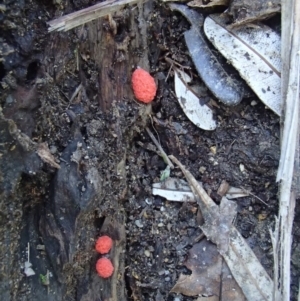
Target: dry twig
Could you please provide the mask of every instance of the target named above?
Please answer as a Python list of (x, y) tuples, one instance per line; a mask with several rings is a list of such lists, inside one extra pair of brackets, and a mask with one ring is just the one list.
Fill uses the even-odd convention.
[(174, 167), (174, 166), (167, 155), (163, 149), (160, 144), (154, 136), (148, 127), (146, 127), (146, 130), (148, 134), (160, 152), (160, 153), (164, 160), (170, 167), (172, 170)]
[(104, 16), (108, 15), (113, 12), (117, 11), (127, 4), (132, 4), (142, 1), (140, 0), (107, 0), (109, 1), (102, 2), (84, 9), (69, 14), (58, 18), (48, 22), (49, 27), (48, 31), (67, 31), (71, 29)]

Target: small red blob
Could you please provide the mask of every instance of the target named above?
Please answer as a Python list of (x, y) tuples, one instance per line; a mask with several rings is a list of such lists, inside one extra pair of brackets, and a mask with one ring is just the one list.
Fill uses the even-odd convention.
[(96, 251), (100, 253), (101, 254), (105, 254), (109, 252), (111, 248), (113, 243), (111, 238), (110, 237), (105, 235), (106, 236), (102, 236), (97, 239), (95, 247)]
[(108, 258), (103, 257), (98, 260), (96, 264), (96, 269), (99, 276), (103, 278), (108, 278), (113, 274), (114, 268), (111, 262)]
[(132, 85), (134, 94), (137, 99), (145, 103), (148, 103), (152, 101), (156, 95), (157, 87), (153, 77), (146, 71), (140, 68), (134, 71), (132, 75)]

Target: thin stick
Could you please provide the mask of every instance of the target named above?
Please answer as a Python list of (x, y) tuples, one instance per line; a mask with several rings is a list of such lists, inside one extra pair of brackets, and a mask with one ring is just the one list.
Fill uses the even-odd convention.
[(173, 67), (173, 63), (170, 67), (166, 77), (165, 81), (166, 83), (168, 79), (170, 74)]
[(26, 261), (30, 262), (30, 245), (28, 241), (27, 250), (28, 260)]
[(270, 206), (260, 198), (254, 194), (242, 187), (240, 188), (246, 193), (254, 197), (264, 204), (268, 207)]
[(48, 269), (47, 270), (46, 276), (47, 280), (47, 294), (49, 294), (50, 288), (50, 276), (49, 278), (50, 274), (50, 273)]
[(171, 59), (167, 57), (165, 57), (165, 59), (171, 66), (176, 65), (179, 67), (181, 68), (179, 69), (186, 69), (191, 70), (191, 67), (187, 66), (184, 66), (174, 60)]
[(83, 87), (82, 83), (80, 83), (80, 84), (75, 90), (69, 101), (69, 103), (67, 107), (68, 109), (69, 107), (77, 95)]
[[(201, 202), (205, 207), (210, 208), (215, 207), (216, 205), (203, 188), (189, 171), (181, 164), (177, 158), (170, 154), (169, 158), (180, 167), (181, 170), (184, 174), (189, 183), (192, 190), (196, 198), (197, 196), (201, 198)], [(204, 206), (201, 207), (201, 211), (203, 207)]]
[(149, 115), (149, 119), (150, 117), (152, 127), (155, 132), (157, 135), (159, 144), (161, 144), (158, 132), (156, 130), (153, 124), (153, 119), (150, 113)]
[(166, 163), (170, 166), (171, 169), (174, 169), (174, 166), (170, 160), (168, 156), (163, 149), (160, 144), (154, 136), (148, 127), (146, 127), (146, 130), (148, 134), (152, 140), (153, 142), (159, 150), (161, 154), (161, 155)]

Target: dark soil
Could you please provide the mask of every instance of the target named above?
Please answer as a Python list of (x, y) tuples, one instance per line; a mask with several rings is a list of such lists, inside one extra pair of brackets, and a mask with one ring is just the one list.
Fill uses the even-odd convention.
[[(189, 28), (187, 21), (178, 13), (172, 12), (159, 2), (148, 2), (145, 7), (127, 8), (117, 14), (118, 33), (112, 40), (105, 40), (111, 30), (106, 17), (66, 33), (47, 33), (46, 22), (58, 16), (95, 4), (97, 1), (6, 1), (4, 10), (0, 10), (1, 27), (0, 98), (3, 115), (1, 119), (1, 154), (0, 175), (1, 179), (0, 242), (0, 290), (1, 300), (107, 300), (112, 290), (116, 289), (111, 300), (193, 300), (197, 298), (169, 293), (181, 273), (191, 273), (184, 265), (189, 250), (201, 237), (197, 204), (172, 202), (151, 194), (152, 183), (159, 182), (161, 172), (167, 167), (164, 161), (155, 151), (150, 150), (153, 143), (144, 129), (147, 125), (159, 141), (166, 153), (177, 157), (203, 185), (217, 205), (221, 198), (216, 192), (224, 179), (233, 187), (242, 187), (252, 192), (253, 196), (237, 199), (238, 214), (235, 220), (236, 227), (247, 241), (271, 276), (273, 263), (272, 247), (269, 235), (278, 209), (278, 188), (275, 181), (280, 151), (279, 143), (280, 129), (279, 118), (269, 110), (253, 95), (234, 107), (227, 107), (212, 96), (197, 76), (183, 39), (183, 32)], [(214, 106), (219, 127), (213, 132), (200, 130), (188, 120), (178, 103), (174, 93), (174, 78), (166, 57), (189, 69), (196, 83), (202, 87), (201, 92)], [(119, 276), (111, 280), (102, 280), (96, 275), (95, 264), (98, 256), (94, 250), (94, 241), (102, 233), (110, 234), (117, 244), (110, 257), (119, 263)], [(139, 64), (150, 71), (158, 83), (158, 94), (151, 107), (135, 102), (131, 91), (129, 74)], [(295, 216), (292, 280), (292, 294), (295, 301), (300, 272), (299, 240), (299, 211)], [(36, 152), (38, 144), (46, 141), (51, 153), (60, 165), (59, 170), (41, 160)], [(128, 35), (131, 41), (125, 52), (113, 53), (121, 60), (111, 64), (116, 57), (106, 55), (118, 43), (123, 43)], [(30, 260), (36, 275), (25, 277), (23, 267), (27, 258), (26, 249), (30, 242)], [(50, 286), (43, 285), (40, 275), (44, 275), (50, 271)], [(171, 171), (171, 177), (183, 178), (182, 172), (177, 168)], [(130, 31), (137, 23), (141, 32)], [(81, 83), (81, 91), (70, 100)]]

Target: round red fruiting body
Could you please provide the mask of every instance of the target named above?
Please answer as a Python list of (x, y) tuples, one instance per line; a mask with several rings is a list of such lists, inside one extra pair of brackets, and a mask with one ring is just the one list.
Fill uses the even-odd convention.
[(111, 262), (108, 258), (103, 257), (98, 260), (96, 264), (96, 269), (99, 276), (103, 278), (108, 278), (113, 274), (114, 268)]
[(133, 72), (132, 77), (132, 86), (134, 94), (137, 99), (142, 102), (147, 103), (151, 102), (155, 97), (157, 89), (157, 87), (154, 78), (146, 71), (144, 69), (138, 68)]
[(103, 236), (102, 236), (97, 239), (95, 247), (96, 251), (100, 253), (101, 254), (105, 254), (109, 252), (112, 246), (113, 242), (111, 238), (109, 236), (105, 235)]

